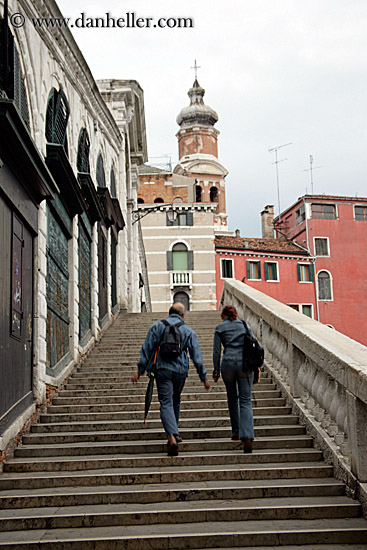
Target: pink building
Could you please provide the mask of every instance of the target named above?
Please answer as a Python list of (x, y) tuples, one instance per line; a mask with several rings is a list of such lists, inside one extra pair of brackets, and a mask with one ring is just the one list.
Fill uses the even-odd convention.
[(308, 249), (314, 261), (316, 293), (317, 298), (315, 318), (367, 346), (367, 332), (366, 328), (367, 308), (366, 302), (367, 298), (367, 198), (319, 195), (305, 195), (273, 221), (279, 234), (285, 235), (291, 240)]
[(219, 304), (225, 278), (234, 278), (243, 282), (315, 319), (316, 303), (316, 298), (314, 280), (314, 266), (309, 253), (305, 248), (285, 239), (263, 238), (245, 238), (238, 236), (215, 236), (216, 258), (217, 290), (217, 303)]
[[(217, 301), (219, 302), (225, 278), (235, 278), (253, 287), (341, 332), (362, 344), (367, 345), (366, 319), (367, 315), (367, 211), (367, 198), (318, 195), (305, 195), (274, 220), (274, 206), (266, 206), (262, 214), (262, 238), (242, 238), (237, 230), (235, 237), (217, 236), (215, 240), (216, 258)], [(278, 238), (273, 239), (274, 227)]]

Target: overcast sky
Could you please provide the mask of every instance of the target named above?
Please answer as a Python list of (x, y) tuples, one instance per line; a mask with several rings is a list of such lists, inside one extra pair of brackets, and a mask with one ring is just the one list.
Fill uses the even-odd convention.
[(199, 84), (207, 90), (203, 100), (219, 114), (219, 160), (229, 171), (226, 181), (228, 224), (231, 230), (240, 229), (243, 236), (261, 236), (260, 212), (266, 204), (274, 204), (278, 214), (278, 200), (274, 153), (269, 153), (268, 149), (288, 143), (292, 144), (279, 150), (280, 209), (284, 210), (306, 192), (311, 193), (310, 172), (310, 154), (313, 158), (314, 193), (367, 196), (367, 0), (186, 0), (182, 2), (167, 0), (94, 1), (58, 0), (58, 4), (64, 16), (75, 18), (84, 12), (86, 17), (102, 17), (108, 12), (116, 19), (132, 12), (143, 18), (191, 17), (194, 23), (194, 28), (158, 28), (72, 29), (75, 38), (95, 78), (136, 79), (144, 90), (149, 158), (168, 155), (175, 164), (178, 155), (176, 118), (181, 108), (189, 104), (187, 93), (194, 80), (194, 59), (201, 67), (198, 72)]

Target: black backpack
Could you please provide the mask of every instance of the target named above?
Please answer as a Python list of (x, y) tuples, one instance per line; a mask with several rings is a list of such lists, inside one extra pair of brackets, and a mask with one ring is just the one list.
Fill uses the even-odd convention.
[(254, 383), (258, 382), (259, 376), (259, 369), (262, 365), (264, 360), (264, 349), (260, 345), (256, 338), (250, 335), (247, 325), (244, 320), (243, 322), (245, 330), (243, 350), (243, 354), (242, 369), (245, 372), (254, 372)]
[(172, 325), (165, 320), (162, 320), (162, 323), (164, 323), (165, 327), (159, 346), (159, 352), (162, 358), (167, 361), (170, 361), (177, 358), (182, 352), (182, 337), (180, 332), (179, 327), (183, 325), (185, 321), (182, 321)]

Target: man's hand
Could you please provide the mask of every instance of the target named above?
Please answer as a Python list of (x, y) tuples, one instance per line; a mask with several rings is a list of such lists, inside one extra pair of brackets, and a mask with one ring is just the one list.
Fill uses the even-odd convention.
[(210, 386), (209, 380), (207, 378), (204, 382), (204, 386), (206, 390), (209, 390)]
[(137, 383), (140, 377), (139, 372), (138, 374), (137, 372), (133, 374), (131, 378), (131, 382), (134, 384)]

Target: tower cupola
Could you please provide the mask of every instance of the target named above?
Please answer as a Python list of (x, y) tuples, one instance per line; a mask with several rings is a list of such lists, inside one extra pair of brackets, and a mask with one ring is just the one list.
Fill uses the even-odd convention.
[(205, 94), (205, 89), (200, 86), (196, 78), (193, 85), (189, 90), (188, 95), (190, 99), (190, 105), (182, 109), (176, 120), (178, 125), (182, 128), (194, 125), (213, 126), (218, 120), (218, 115), (213, 109), (205, 104), (203, 98)]

